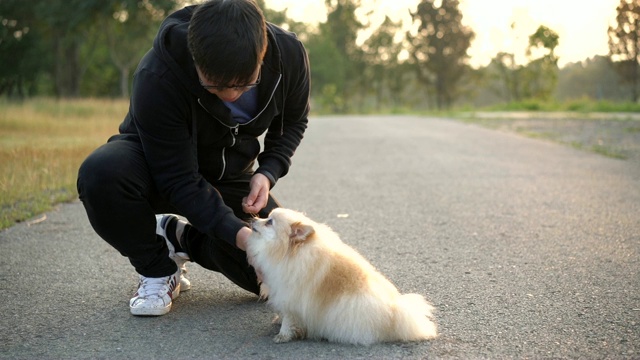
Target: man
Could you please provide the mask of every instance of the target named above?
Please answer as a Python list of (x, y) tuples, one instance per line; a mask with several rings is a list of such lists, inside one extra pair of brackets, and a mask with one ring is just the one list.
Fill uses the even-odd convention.
[[(119, 133), (93, 152), (79, 168), (78, 191), (92, 226), (99, 236), (128, 258), (140, 276), (138, 291), (130, 301), (130, 312), (135, 315), (163, 315), (170, 311), (173, 299), (191, 286), (184, 276), (186, 261), (193, 261), (208, 269), (220, 272), (242, 288), (257, 294), (259, 290), (255, 272), (246, 260), (245, 242), (251, 231), (246, 222), (255, 214), (264, 217), (279, 204), (269, 193), (279, 178), (287, 174), (291, 159), (307, 127), (309, 107), (309, 67), (305, 49), (295, 35), (266, 22), (261, 11), (252, 0), (212, 0), (197, 6), (189, 6), (172, 14), (162, 23), (151, 50), (143, 57), (135, 73), (129, 111), (119, 129)], [(174, 215), (155, 215), (174, 212), (188, 219), (189, 223)], [(266, 132), (262, 153), (258, 137)]]

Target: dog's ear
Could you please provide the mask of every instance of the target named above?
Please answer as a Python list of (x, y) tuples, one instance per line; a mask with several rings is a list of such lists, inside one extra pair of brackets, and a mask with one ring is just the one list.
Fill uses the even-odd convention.
[(294, 242), (299, 242), (304, 241), (310, 236), (315, 233), (314, 229), (311, 225), (307, 225), (300, 222), (297, 222), (291, 225), (290, 241)]

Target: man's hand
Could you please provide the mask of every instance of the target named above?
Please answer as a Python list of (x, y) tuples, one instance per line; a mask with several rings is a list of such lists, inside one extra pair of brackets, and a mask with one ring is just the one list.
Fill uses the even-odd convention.
[(244, 212), (250, 214), (256, 214), (266, 206), (269, 195), (270, 186), (270, 182), (268, 178), (262, 174), (257, 173), (252, 176), (250, 183), (250, 192), (247, 197), (243, 198), (242, 205)]
[(246, 251), (246, 246), (247, 240), (252, 233), (252, 230), (247, 227), (242, 227), (238, 232), (236, 235), (236, 247), (243, 251)]

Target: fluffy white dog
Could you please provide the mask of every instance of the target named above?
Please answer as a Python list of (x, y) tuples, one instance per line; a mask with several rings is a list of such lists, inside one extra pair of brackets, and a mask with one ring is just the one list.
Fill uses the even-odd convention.
[(397, 341), (416, 341), (429, 339), (437, 337), (437, 326), (432, 320), (432, 306), (419, 294), (399, 294), (398, 289), (356, 251), (341, 241), (338, 235), (326, 225), (316, 223), (300, 213), (292, 210), (279, 208), (272, 211), (268, 219), (255, 219), (252, 225), (253, 233), (247, 243), (247, 252), (250, 262), (262, 276), (261, 293), (268, 298), (268, 302), (279, 314), (282, 322), (279, 334), (273, 340), (279, 343), (303, 338), (322, 339), (336, 342), (367, 345), (378, 342)]

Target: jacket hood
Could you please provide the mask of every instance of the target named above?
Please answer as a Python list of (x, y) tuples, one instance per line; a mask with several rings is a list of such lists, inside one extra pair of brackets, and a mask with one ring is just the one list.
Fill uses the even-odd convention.
[(158, 55), (186, 88), (196, 96), (200, 96), (204, 89), (199, 84), (195, 70), (195, 65), (187, 46), (186, 41), (190, 19), (197, 5), (192, 5), (173, 13), (164, 20), (161, 25), (154, 41), (153, 47)]
[[(192, 56), (188, 48), (187, 41), (189, 22), (197, 5), (192, 5), (177, 11), (168, 16), (161, 24), (153, 45), (154, 50), (165, 63), (170, 70), (179, 80), (189, 92), (198, 98), (198, 102), (211, 114), (227, 113), (228, 110), (217, 96), (210, 93), (200, 85)], [(267, 23), (267, 50), (263, 63), (263, 67), (267, 67), (273, 74), (283, 74), (281, 56), (272, 24)], [(218, 119), (230, 127), (235, 125), (225, 121), (226, 116)]]

